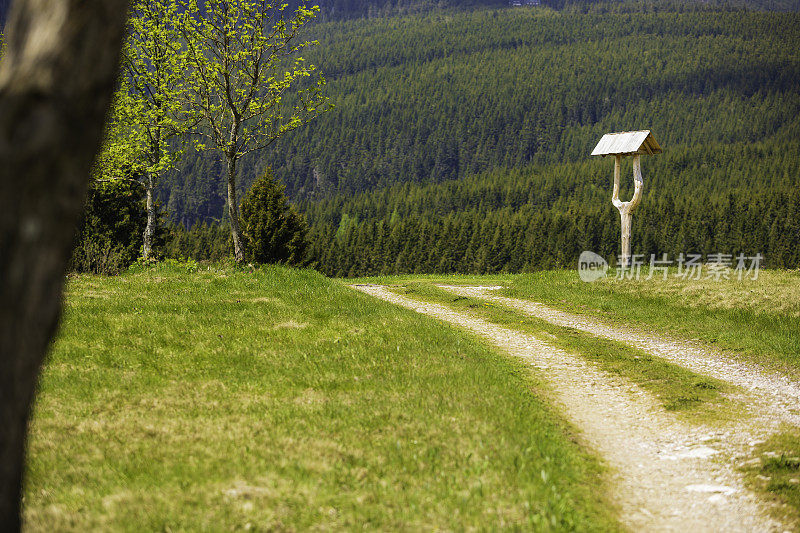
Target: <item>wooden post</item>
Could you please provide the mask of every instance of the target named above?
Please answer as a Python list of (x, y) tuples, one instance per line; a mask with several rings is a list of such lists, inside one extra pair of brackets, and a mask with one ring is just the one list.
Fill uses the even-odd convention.
[(641, 201), (643, 182), (639, 155), (633, 155), (633, 169), (635, 189), (632, 199), (628, 202), (622, 202), (619, 198), (621, 163), (622, 154), (615, 154), (614, 183), (612, 197), (612, 203), (619, 210), (621, 221), (621, 257), (620, 266), (626, 268), (630, 266), (631, 258), (631, 248), (632, 216)]

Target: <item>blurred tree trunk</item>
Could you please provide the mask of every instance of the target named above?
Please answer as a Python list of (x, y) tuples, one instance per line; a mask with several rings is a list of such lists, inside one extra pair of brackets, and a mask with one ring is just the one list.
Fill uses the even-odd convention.
[(116, 77), (128, 0), (16, 0), (11, 10), (5, 34), (7, 46), (0, 68), (0, 528), (13, 531), (20, 528), (20, 501), (28, 419), (40, 367), (59, 323), (63, 286), (75, 230), (84, 202), (90, 166), (101, 142), (103, 125)]

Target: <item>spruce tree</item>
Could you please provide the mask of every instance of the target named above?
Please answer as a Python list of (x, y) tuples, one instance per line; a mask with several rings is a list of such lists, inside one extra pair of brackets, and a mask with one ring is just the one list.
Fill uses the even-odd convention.
[(288, 201), (284, 193), (284, 186), (273, 177), (272, 171), (269, 167), (262, 177), (255, 182), (242, 201), (241, 212), (242, 230), (246, 260), (259, 263), (276, 263), (299, 264), (304, 261), (308, 244), (308, 228), (305, 220)]

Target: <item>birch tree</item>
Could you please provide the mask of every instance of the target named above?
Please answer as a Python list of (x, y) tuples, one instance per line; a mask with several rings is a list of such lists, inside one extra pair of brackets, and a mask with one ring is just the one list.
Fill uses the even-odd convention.
[(189, 0), (181, 17), (181, 29), (188, 51), (187, 57), (190, 68), (188, 79), (189, 103), (192, 109), (203, 116), (202, 138), (197, 147), (216, 150), (224, 160), (227, 183), (227, 201), (236, 262), (244, 261), (244, 250), (240, 226), (236, 179), (237, 162), (245, 155), (265, 148), (288, 132), (301, 126), (329, 108), (328, 99), (321, 93), (326, 80), (298, 54), (302, 49), (317, 42), (302, 39), (301, 30), (319, 11), (318, 7), (309, 8), (301, 6), (291, 15), (284, 13), (286, 5), (278, 5), (262, 0), (207, 0), (201, 10), (196, 0)]
[(126, 0), (16, 0), (11, 10), (5, 35), (6, 47), (0, 65), (0, 246), (0, 438), (0, 529), (16, 532), (20, 527), (20, 501), (28, 420), (41, 364), (57, 328), (62, 305), (62, 291), (76, 227), (83, 208), (91, 163), (100, 145), (104, 121), (117, 75), (119, 54), (128, 6)]
[(127, 38), (122, 54), (122, 78), (116, 96), (111, 121), (102, 156), (98, 161), (99, 172), (110, 179), (140, 179), (146, 192), (147, 222), (143, 237), (142, 255), (146, 260), (152, 256), (153, 239), (157, 224), (157, 214), (154, 195), (156, 185), (164, 172), (174, 167), (183, 152), (175, 146), (195, 122), (183, 103), (185, 99), (186, 49), (181, 44), (181, 35), (176, 25), (178, 8), (177, 0), (138, 0), (132, 5)]

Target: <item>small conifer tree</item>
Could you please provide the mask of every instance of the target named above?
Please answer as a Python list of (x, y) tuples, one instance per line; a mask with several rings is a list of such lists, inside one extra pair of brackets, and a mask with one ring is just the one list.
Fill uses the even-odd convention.
[(284, 185), (275, 179), (270, 168), (267, 168), (265, 174), (255, 182), (242, 201), (241, 208), (242, 233), (244, 239), (246, 260), (258, 263), (276, 263), (299, 264), (304, 261), (308, 244), (308, 228), (305, 219), (288, 201), (284, 193)]

